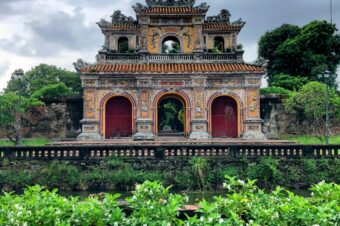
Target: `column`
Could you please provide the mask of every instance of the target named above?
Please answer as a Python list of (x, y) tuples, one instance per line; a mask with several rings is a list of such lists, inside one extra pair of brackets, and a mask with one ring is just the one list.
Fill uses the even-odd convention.
[(206, 83), (207, 77), (205, 76), (192, 76), (193, 96), (192, 100), (193, 102), (193, 107), (191, 125), (191, 133), (189, 138), (191, 139), (198, 140), (210, 139), (211, 137), (209, 133), (208, 132), (208, 125), (205, 112), (206, 99), (205, 92)]

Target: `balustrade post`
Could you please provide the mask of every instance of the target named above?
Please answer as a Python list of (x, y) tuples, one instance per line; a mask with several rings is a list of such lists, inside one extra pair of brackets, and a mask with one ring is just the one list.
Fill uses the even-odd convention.
[(162, 147), (157, 147), (155, 151), (155, 158), (159, 160), (164, 159), (165, 155), (165, 149)]
[(14, 159), (15, 157), (15, 150), (16, 152), (15, 148), (3, 148), (4, 154), (4, 158)]
[(229, 147), (230, 153), (231, 154), (229, 154), (231, 158), (236, 158), (240, 155), (239, 154), (238, 150), (236, 146), (231, 146)]
[(314, 148), (311, 146), (305, 146), (303, 150), (304, 154), (303, 152), (303, 156), (309, 158), (313, 158), (314, 156)]

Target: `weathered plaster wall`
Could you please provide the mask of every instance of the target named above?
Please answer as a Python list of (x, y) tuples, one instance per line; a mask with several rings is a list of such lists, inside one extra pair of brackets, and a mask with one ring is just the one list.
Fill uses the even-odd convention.
[[(270, 96), (261, 96), (261, 118), (264, 120), (262, 128), (263, 132), (268, 138), (273, 139), (293, 135), (300, 135), (315, 134), (316, 132), (315, 127), (303, 117), (296, 114), (290, 114), (285, 111), (282, 97), (278, 96), (268, 95)], [(331, 121), (330, 129), (333, 135), (340, 134), (340, 124)]]
[[(76, 138), (80, 132), (81, 126), (80, 121), (83, 116), (83, 104), (81, 98), (74, 98), (66, 100), (65, 99), (53, 100), (47, 100), (45, 106), (33, 107), (26, 112), (23, 117), (23, 136), (26, 138), (40, 138), (63, 139), (70, 138), (68, 139)], [(6, 130), (0, 126), (0, 138), (6, 138)]]

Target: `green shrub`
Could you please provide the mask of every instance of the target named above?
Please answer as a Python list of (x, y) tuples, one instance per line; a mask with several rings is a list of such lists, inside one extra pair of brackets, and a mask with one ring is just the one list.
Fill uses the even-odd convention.
[(153, 182), (147, 181), (141, 185), (137, 185), (132, 197), (127, 199), (128, 202), (133, 210), (128, 222), (133, 225), (179, 225), (179, 221), (177, 217), (179, 213), (179, 208), (184, 206), (184, 200), (182, 196), (170, 194), (170, 187), (164, 188), (160, 182)]
[(241, 177), (241, 173), (239, 168), (234, 166), (228, 166), (228, 167), (220, 169), (218, 173), (218, 177), (219, 181), (218, 179), (219, 182), (223, 182), (225, 178), (225, 174), (226, 175), (233, 177), (236, 176)]
[(60, 82), (61, 83), (54, 84), (50, 84), (45, 86), (40, 89), (35, 91), (31, 96), (31, 97), (39, 99), (48, 98), (56, 98), (66, 96), (70, 94), (71, 92), (71, 91), (64, 83)]
[(81, 175), (78, 168), (72, 165), (67, 164), (62, 162), (54, 161), (51, 164), (41, 172), (42, 176), (40, 183), (49, 187), (50, 188), (58, 187), (63, 189), (66, 190), (70, 190), (76, 186), (80, 181)]
[(194, 178), (193, 174), (187, 171), (176, 171), (174, 179), (175, 184), (176, 188), (176, 189), (183, 190), (195, 190), (196, 188), (195, 178)]
[(286, 96), (290, 96), (292, 92), (288, 90), (281, 87), (271, 86), (272, 87), (262, 88), (260, 90), (261, 95), (270, 94), (276, 94)]
[(279, 160), (270, 158), (261, 158), (258, 164), (253, 165), (249, 164), (246, 170), (246, 174), (248, 178), (255, 180), (257, 180), (258, 184), (261, 185), (266, 188), (271, 188), (277, 185), (282, 184), (283, 175), (281, 171), (279, 169)]
[(6, 193), (0, 196), (0, 225), (89, 225), (107, 225), (111, 226), (120, 225), (129, 225), (133, 226), (142, 225), (193, 225), (197, 226), (228, 225), (296, 225), (306, 226), (313, 225), (337, 225), (340, 220), (339, 210), (340, 202), (340, 185), (323, 182), (312, 186), (311, 191), (313, 192), (310, 198), (304, 198), (279, 187), (270, 193), (263, 191), (255, 186), (255, 181), (251, 180), (244, 181), (234, 177), (227, 176), (224, 185), (226, 192), (225, 196), (215, 197), (213, 202), (202, 200), (199, 204), (200, 208), (193, 217), (186, 217), (179, 219), (179, 209), (183, 207), (186, 197), (179, 195), (174, 195), (169, 192), (170, 187), (165, 188), (160, 182), (147, 182), (137, 186), (131, 197), (126, 198), (132, 211), (130, 216), (124, 214), (117, 201), (120, 195), (106, 195), (100, 200), (96, 197), (79, 200), (73, 197), (65, 198), (57, 194), (57, 190), (49, 191), (40, 186), (30, 187), (21, 195)]

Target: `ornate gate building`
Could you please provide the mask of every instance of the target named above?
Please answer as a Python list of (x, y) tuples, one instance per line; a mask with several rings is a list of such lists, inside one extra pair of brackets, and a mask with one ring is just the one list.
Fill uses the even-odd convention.
[(230, 14), (228, 10), (222, 10), (218, 16), (206, 17), (209, 6), (205, 3), (195, 6), (195, 0), (146, 0), (146, 5), (137, 4), (133, 7), (136, 13), (136, 20), (126, 16), (117, 11), (112, 15), (112, 22), (101, 20), (98, 24), (105, 37), (105, 44), (98, 54), (96, 64), (87, 64), (80, 60), (74, 65), (80, 74), (84, 91), (84, 117), (82, 121), (83, 129), (79, 140), (94, 140), (109, 139), (119, 137), (132, 137), (136, 140), (153, 140), (163, 132), (172, 128), (160, 128), (162, 114), (167, 115), (166, 108), (161, 108), (161, 103), (171, 100), (181, 107), (181, 135), (191, 139), (208, 139), (212, 137), (251, 138), (255, 139), (264, 138), (261, 130), (259, 89), (264, 70), (260, 67), (243, 62), (243, 53), (242, 46), (238, 45), (237, 37), (245, 22), (238, 20), (234, 22), (230, 21)]

